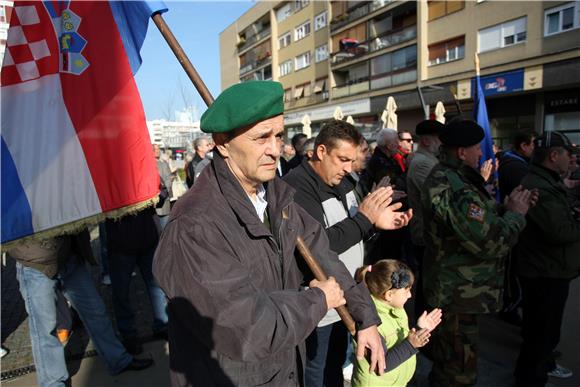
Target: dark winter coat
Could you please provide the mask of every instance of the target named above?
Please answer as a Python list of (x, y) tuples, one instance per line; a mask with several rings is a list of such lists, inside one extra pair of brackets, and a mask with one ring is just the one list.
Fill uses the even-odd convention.
[(522, 185), (527, 189), (539, 189), (539, 202), (527, 212), (527, 225), (520, 237), (518, 247), (518, 274), (524, 277), (533, 278), (537, 277), (568, 279), (580, 276), (580, 221), (575, 217), (564, 186), (560, 177), (557, 173), (537, 164), (532, 164), (530, 172), (523, 180)]
[(361, 284), (357, 285), (335, 253), (329, 250), (327, 236), (321, 225), (293, 201), (294, 190), (277, 177), (266, 188), (267, 211), (270, 227), (261, 222), (249, 198), (231, 172), (220, 155), (216, 154), (211, 164), (202, 172), (194, 188), (181, 198), (175, 206), (160, 242), (154, 262), (154, 274), (168, 297), (171, 382), (173, 386), (253, 386), (257, 385), (288, 386), (302, 385), (305, 356), (304, 341), (327, 311), (324, 293), (319, 288), (303, 289), (312, 277), (295, 248), (296, 236), (302, 236), (327, 273), (335, 277), (345, 291), (349, 309), (360, 329), (380, 323), (367, 289)]
[(526, 176), (530, 169), (529, 159), (522, 156), (512, 151), (510, 151), (503, 154), (500, 159), (498, 172), (500, 193), (502, 202), (506, 196), (510, 194), (517, 186), (521, 184), (522, 180)]

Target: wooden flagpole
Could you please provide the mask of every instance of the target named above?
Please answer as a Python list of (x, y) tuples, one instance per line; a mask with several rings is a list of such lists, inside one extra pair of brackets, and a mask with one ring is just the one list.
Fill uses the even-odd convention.
[[(159, 30), (165, 39), (181, 65), (208, 107), (213, 103), (214, 99), (209, 90), (195, 69), (179, 43), (162, 17), (161, 13), (155, 13), (152, 18)], [(302, 256), (317, 280), (323, 281), (328, 279), (322, 268), (318, 263), (308, 247), (304, 242), (302, 238), (298, 236), (297, 241), (297, 247)], [(355, 322), (345, 306), (341, 306), (336, 309), (341, 318), (352, 335), (355, 336)]]

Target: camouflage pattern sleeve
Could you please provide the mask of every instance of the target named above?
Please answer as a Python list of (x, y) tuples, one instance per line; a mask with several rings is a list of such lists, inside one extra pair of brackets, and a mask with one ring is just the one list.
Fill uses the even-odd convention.
[(483, 259), (496, 259), (507, 255), (510, 249), (517, 242), (518, 234), (522, 231), (526, 224), (524, 216), (515, 212), (507, 211), (501, 217), (498, 212), (498, 206), (494, 200), (482, 197), (479, 192), (464, 187), (457, 191), (450, 189), (440, 195), (433, 198), (433, 209), (437, 218), (445, 220), (462, 247), (470, 253)]

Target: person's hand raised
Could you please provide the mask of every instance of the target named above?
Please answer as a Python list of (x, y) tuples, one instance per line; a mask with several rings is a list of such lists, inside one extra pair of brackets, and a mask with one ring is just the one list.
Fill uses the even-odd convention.
[(525, 189), (520, 185), (514, 189), (510, 195), (506, 199), (506, 203), (505, 205), (507, 210), (519, 213), (522, 215), (526, 215), (529, 209), (532, 202), (533, 195), (530, 191)]
[(422, 315), (417, 319), (417, 325), (422, 329), (426, 329), (432, 331), (441, 321), (442, 316), (442, 312), (440, 308), (435, 308), (430, 312), (424, 311)]
[(429, 341), (430, 334), (429, 330), (425, 329), (421, 329), (418, 331), (414, 328), (412, 328), (409, 332), (407, 339), (411, 344), (414, 348), (419, 348), (425, 346)]

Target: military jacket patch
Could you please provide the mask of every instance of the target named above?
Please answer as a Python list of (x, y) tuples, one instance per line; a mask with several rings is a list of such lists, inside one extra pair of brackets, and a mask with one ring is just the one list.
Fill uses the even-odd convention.
[(467, 216), (470, 219), (472, 219), (482, 223), (484, 222), (485, 213), (484, 209), (472, 203), (472, 204), (469, 205)]

